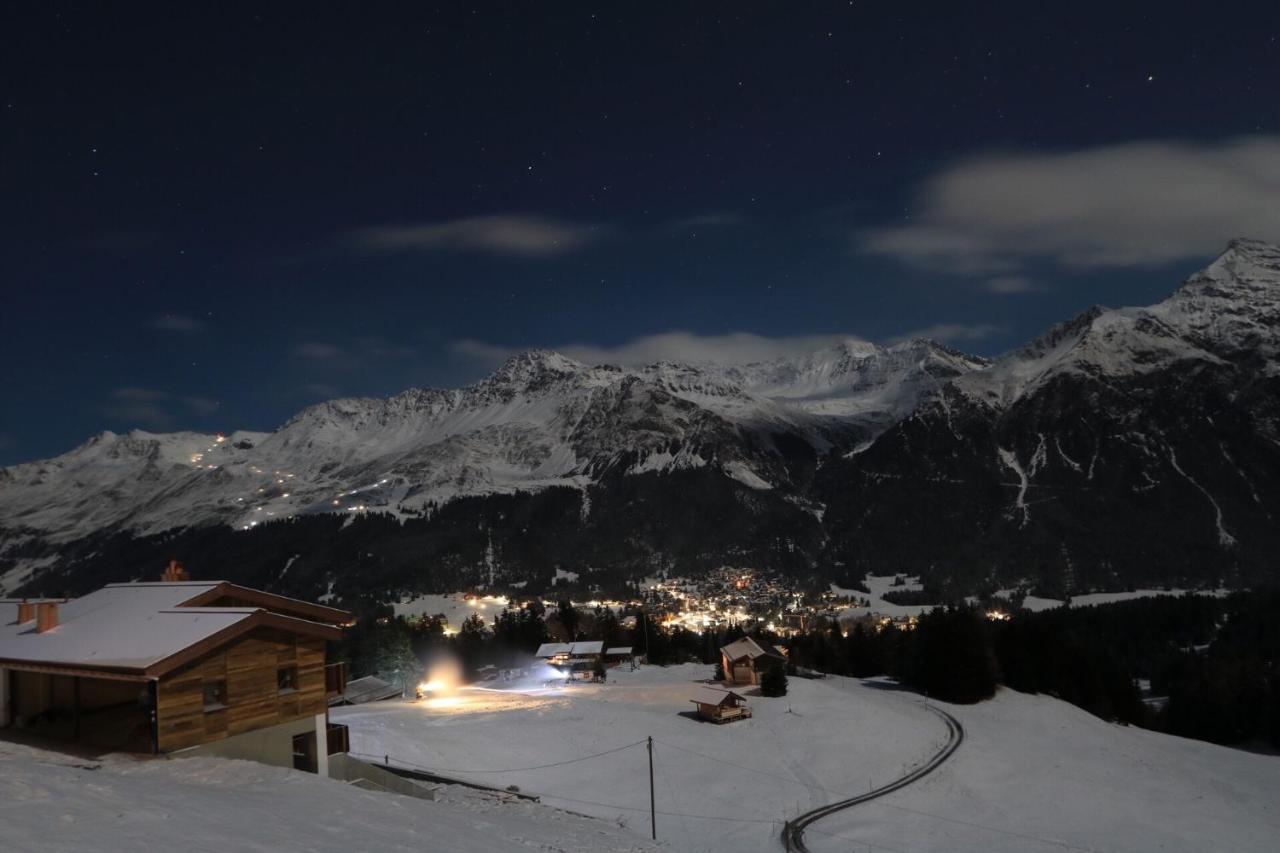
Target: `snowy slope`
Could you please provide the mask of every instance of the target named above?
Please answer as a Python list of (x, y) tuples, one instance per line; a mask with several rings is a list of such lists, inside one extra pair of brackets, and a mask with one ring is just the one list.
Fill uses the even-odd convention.
[(233, 851), (347, 853), (372, 850), (409, 853), (488, 853), (524, 850), (570, 853), (629, 852), (656, 849), (639, 837), (604, 823), (525, 801), (504, 802), (451, 787), (442, 802), (365, 791), (309, 774), (240, 761), (205, 758), (146, 761), (110, 757), (95, 762), (0, 742), (0, 849), (16, 853), (86, 853), (90, 851), (179, 850), (207, 853)]
[[(690, 691), (710, 667), (688, 666), (610, 672), (608, 684), (518, 695), (474, 693), (458, 706), (394, 702), (335, 711), (351, 729), (353, 749), (437, 768), (467, 771), (490, 784), (514, 784), (575, 810), (626, 823), (639, 837), (648, 832), (647, 760), (643, 745), (573, 763), (561, 763), (654, 737), (659, 839), (683, 851), (777, 851), (782, 818), (887, 783), (935, 752), (946, 738), (942, 723), (920, 706), (920, 698), (885, 683), (833, 677), (816, 681), (791, 678), (786, 698), (747, 697), (755, 717), (720, 727), (684, 718)], [(1062, 701), (1002, 691), (996, 699), (976, 706), (946, 707), (964, 723), (968, 736), (950, 762), (926, 780), (883, 801), (816, 824), (805, 839), (814, 851), (877, 849), (919, 851), (1080, 849), (1130, 853), (1149, 851), (1271, 851), (1280, 825), (1280, 760), (1106, 723)]]
[[(547, 802), (626, 825), (643, 838), (649, 831), (647, 756), (642, 746), (555, 767), (539, 766), (603, 752), (653, 736), (659, 840), (685, 851), (776, 852), (782, 819), (823, 802), (823, 787), (859, 790), (897, 778), (904, 766), (925, 759), (946, 735), (941, 724), (909, 695), (863, 688), (851, 696), (833, 682), (791, 679), (789, 696), (779, 699), (748, 698), (754, 718), (717, 727), (682, 715), (695, 709), (689, 698), (697, 681), (710, 676), (710, 665), (611, 670), (606, 684), (520, 694), (464, 691), (465, 704), (431, 707), (409, 701), (333, 709), (334, 720), (349, 725), (352, 751), (445, 770), (458, 776), (537, 793)], [(529, 767), (538, 769), (496, 773), (491, 771)]]
[(866, 849), (910, 850), (914, 853), (950, 853), (957, 850), (979, 850), (997, 853), (1073, 850), (1115, 853), (1193, 853), (1210, 850), (1256, 853), (1275, 850), (1280, 829), (1280, 757), (1254, 754), (1105, 722), (1060, 700), (1002, 690), (996, 699), (974, 706), (945, 706), (965, 726), (966, 740), (950, 761), (921, 782), (877, 801), (819, 822), (805, 839), (815, 853)]

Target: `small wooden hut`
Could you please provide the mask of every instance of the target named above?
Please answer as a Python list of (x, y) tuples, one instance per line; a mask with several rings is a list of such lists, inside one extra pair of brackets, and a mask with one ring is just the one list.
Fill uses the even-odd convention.
[(689, 700), (697, 705), (697, 712), (702, 718), (715, 723), (724, 723), (739, 719), (751, 718), (752, 714), (750, 707), (746, 705), (744, 697), (734, 692), (707, 686), (698, 686)]

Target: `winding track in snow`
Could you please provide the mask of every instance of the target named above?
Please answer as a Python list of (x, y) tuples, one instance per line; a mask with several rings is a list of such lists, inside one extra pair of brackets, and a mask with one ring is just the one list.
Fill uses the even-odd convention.
[(886, 795), (907, 786), (926, 776), (946, 761), (957, 750), (964, 738), (964, 729), (960, 722), (946, 711), (926, 703), (924, 707), (941, 718), (948, 728), (948, 740), (942, 749), (921, 766), (895, 781), (866, 793), (810, 810), (785, 823), (781, 838), (785, 850), (789, 853), (811, 853), (803, 840), (804, 829), (816, 821), (835, 813)]

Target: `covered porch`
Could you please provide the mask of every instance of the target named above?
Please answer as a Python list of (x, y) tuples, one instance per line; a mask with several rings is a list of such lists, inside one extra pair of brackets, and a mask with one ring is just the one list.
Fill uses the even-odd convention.
[(121, 676), (108, 673), (86, 673), (38, 667), (15, 667), (11, 665), (0, 669), (0, 725), (21, 736), (95, 750), (151, 753), (155, 751), (154, 720), (154, 681), (141, 676)]

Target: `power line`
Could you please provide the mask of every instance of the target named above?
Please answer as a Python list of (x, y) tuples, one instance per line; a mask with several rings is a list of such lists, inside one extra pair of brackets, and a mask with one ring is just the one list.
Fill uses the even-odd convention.
[[(1079, 846), (1060, 840), (1041, 837), (889, 803), (881, 798), (868, 803), (943, 821), (1071, 850), (1079, 850), (1097, 853), (1093, 848)], [(428, 772), (469, 774), (484, 773), (514, 773), (562, 766), (605, 756), (647, 744), (647, 740), (628, 744), (598, 753), (558, 762), (521, 768), (495, 769), (450, 769), (432, 768), (396, 757), (397, 765)], [(691, 749), (655, 739), (656, 743), (718, 763), (811, 789), (842, 797), (848, 792), (838, 792), (820, 785), (807, 784), (797, 779), (735, 763)], [(626, 811), (649, 812), (651, 809), (581, 799), (550, 793), (525, 790), (523, 793), (548, 799)], [(656, 814), (672, 817), (740, 823), (771, 824), (776, 825), (776, 819), (766, 819), (695, 814), (671, 811), (655, 810)], [(870, 845), (874, 848), (902, 853), (898, 848), (886, 847), (852, 837), (834, 834), (811, 825), (805, 828), (828, 836)], [(351, 752), (354, 757), (377, 761), (377, 756)]]
[[(602, 752), (558, 762), (519, 768), (491, 769), (474, 769), (438, 768), (421, 765), (396, 757), (397, 763), (410, 768), (431, 772), (444, 773), (476, 774), (493, 773), (512, 773), (543, 769), (571, 764), (604, 756), (645, 744), (647, 741), (639, 741)], [(351, 752), (350, 754), (360, 758), (377, 760), (377, 756)], [(383, 759), (389, 759), (390, 755), (384, 755)]]

